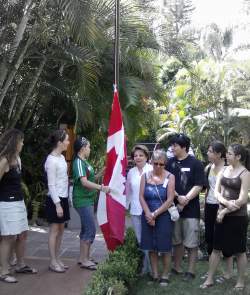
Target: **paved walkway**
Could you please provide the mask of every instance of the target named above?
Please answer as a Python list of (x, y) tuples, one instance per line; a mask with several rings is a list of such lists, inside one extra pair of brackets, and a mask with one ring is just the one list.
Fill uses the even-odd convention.
[[(9, 284), (0, 282), (0, 295), (58, 295), (79, 295), (83, 294), (83, 291), (90, 279), (93, 272), (80, 268), (77, 264), (77, 260), (79, 253), (79, 245), (78, 230), (65, 230), (65, 232), (62, 244), (62, 259), (64, 263), (70, 266), (69, 270), (62, 274), (52, 272), (48, 270), (49, 259), (48, 246), (48, 227), (30, 227), (26, 253), (27, 259), (26, 261), (29, 265), (38, 269), (39, 273), (35, 275), (19, 274), (15, 277), (20, 281), (16, 284)], [(107, 252), (106, 246), (102, 235), (98, 233), (92, 248), (93, 249), (92, 256), (99, 262), (105, 259)]]

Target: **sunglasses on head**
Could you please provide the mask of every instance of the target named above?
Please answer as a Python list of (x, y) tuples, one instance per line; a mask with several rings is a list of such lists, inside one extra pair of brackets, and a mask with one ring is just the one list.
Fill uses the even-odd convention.
[(153, 165), (156, 166), (161, 166), (162, 167), (166, 165), (164, 163), (154, 162)]

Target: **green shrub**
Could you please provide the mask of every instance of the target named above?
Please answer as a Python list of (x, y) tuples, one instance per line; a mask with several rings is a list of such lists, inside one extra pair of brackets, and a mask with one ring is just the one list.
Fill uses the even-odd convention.
[(136, 281), (139, 269), (141, 258), (141, 253), (138, 248), (136, 239), (135, 234), (132, 228), (129, 228), (126, 233), (125, 241), (123, 245), (118, 247), (114, 252), (110, 252), (107, 260), (100, 264), (84, 294), (87, 295), (123, 295), (128, 294), (128, 288)]

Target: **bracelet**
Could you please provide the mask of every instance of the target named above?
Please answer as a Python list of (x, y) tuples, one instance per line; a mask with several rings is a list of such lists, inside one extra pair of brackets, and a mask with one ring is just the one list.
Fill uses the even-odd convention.
[(153, 217), (155, 218), (158, 210), (156, 209), (152, 214)]

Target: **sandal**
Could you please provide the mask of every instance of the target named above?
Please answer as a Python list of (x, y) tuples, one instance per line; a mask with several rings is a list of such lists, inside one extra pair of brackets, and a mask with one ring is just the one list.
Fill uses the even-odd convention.
[(160, 279), (159, 284), (161, 285), (159, 286), (164, 286), (165, 287), (166, 285), (167, 287), (170, 282), (168, 278), (163, 277), (161, 278)]
[(18, 282), (16, 278), (12, 276), (11, 276), (8, 274), (4, 275), (0, 275), (0, 281), (7, 283), (16, 283)]
[(223, 275), (221, 276), (220, 276), (215, 279), (216, 283), (222, 284), (223, 283), (231, 279), (231, 278), (232, 277), (228, 278)]
[(211, 284), (207, 283), (202, 283), (204, 284), (200, 285), (200, 289), (207, 289), (214, 286), (214, 283), (209, 283)]
[(98, 265), (99, 264), (94, 258), (90, 258), (90, 262), (91, 260), (94, 264)]
[(34, 268), (29, 267), (31, 266), (26, 265), (20, 268), (15, 269), (16, 274), (17, 273), (28, 274), (36, 274), (39, 272)]
[(81, 264), (80, 268), (81, 268), (93, 271), (96, 270), (97, 270), (97, 266), (95, 264), (87, 265)]
[(69, 266), (64, 264), (61, 260), (59, 263), (58, 263), (60, 267), (66, 270), (70, 269), (69, 268)]
[[(100, 263), (96, 261), (92, 258), (90, 258), (90, 261), (94, 263), (96, 265), (98, 265)], [(78, 265), (82, 265), (82, 262), (80, 261), (77, 262)]]
[(49, 268), (49, 270), (57, 273), (64, 273), (65, 271), (66, 270), (59, 265), (50, 265)]

